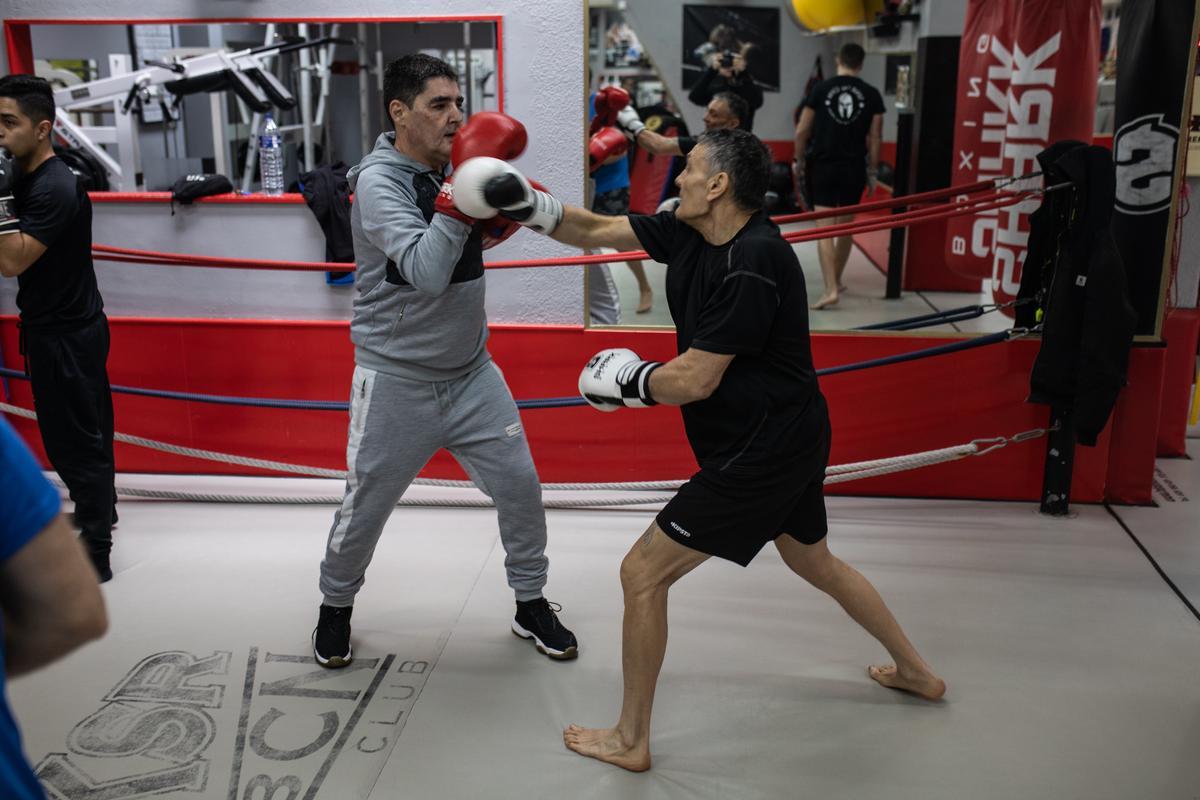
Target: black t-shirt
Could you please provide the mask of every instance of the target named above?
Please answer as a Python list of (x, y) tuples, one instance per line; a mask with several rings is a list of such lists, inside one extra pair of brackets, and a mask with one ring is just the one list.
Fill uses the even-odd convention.
[(858, 77), (849, 75), (830, 78), (817, 84), (802, 103), (801, 108), (812, 108), (815, 114), (812, 134), (808, 145), (807, 158), (823, 161), (863, 161), (867, 154), (866, 140), (874, 115), (886, 113), (882, 97), (876, 89)]
[(91, 322), (103, 309), (92, 260), (92, 209), (90, 200), (76, 176), (59, 157), (51, 157), (28, 175), (19, 175), (14, 188), (14, 199), (22, 232), (36, 239), (47, 247), (43, 255), (18, 277), (17, 303), (23, 325), (31, 329), (70, 329)]
[(698, 142), (698, 138), (690, 136), (679, 136), (677, 139), (677, 144), (683, 156), (687, 156), (693, 148), (694, 149)]
[(631, 215), (629, 219), (637, 237), (651, 257), (667, 264), (666, 297), (677, 332), (678, 353), (694, 348), (712, 353), (736, 355), (710, 398), (681, 406), (687, 435), (700, 467), (750, 475), (801, 463), (822, 455), (822, 436), (829, 421), (812, 362), (805, 281), (795, 253), (763, 211), (755, 214), (732, 240), (720, 246), (709, 245), (697, 231), (668, 212), (651, 216)]

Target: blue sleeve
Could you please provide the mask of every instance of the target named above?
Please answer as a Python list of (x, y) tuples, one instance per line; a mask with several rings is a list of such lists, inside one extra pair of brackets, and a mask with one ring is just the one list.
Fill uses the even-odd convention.
[(0, 418), (0, 479), (0, 562), (6, 561), (42, 531), (58, 514), (61, 505), (58, 491), (46, 480), (32, 454), (5, 419)]

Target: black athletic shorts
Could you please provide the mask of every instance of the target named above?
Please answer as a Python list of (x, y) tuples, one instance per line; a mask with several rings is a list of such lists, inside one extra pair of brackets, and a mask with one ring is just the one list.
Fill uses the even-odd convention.
[(837, 207), (852, 205), (859, 203), (866, 185), (866, 164), (846, 161), (817, 161), (809, 160), (806, 169), (805, 176), (808, 186), (808, 199), (814, 206)]
[(815, 450), (816, 456), (801, 464), (754, 477), (732, 475), (713, 469), (702, 469), (691, 478), (656, 517), (657, 524), (670, 538), (689, 548), (747, 566), (767, 543), (785, 534), (804, 544), (815, 544), (826, 536), (827, 520), (823, 491), (824, 474), (829, 455), (829, 433), (826, 427), (825, 440)]
[(608, 216), (623, 216), (629, 214), (630, 202), (630, 190), (627, 186), (626, 187), (598, 194), (593, 199), (591, 210), (595, 213)]

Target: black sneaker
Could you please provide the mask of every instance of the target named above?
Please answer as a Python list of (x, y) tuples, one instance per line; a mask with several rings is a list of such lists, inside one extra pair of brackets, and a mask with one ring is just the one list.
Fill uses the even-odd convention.
[(99, 583), (106, 583), (113, 578), (110, 557), (112, 546), (111, 538), (96, 540), (81, 534), (80, 539), (97, 574)]
[(517, 601), (517, 610), (512, 625), (512, 632), (521, 638), (532, 639), (538, 651), (555, 660), (568, 660), (576, 658), (578, 654), (578, 645), (575, 635), (561, 624), (555, 613), (562, 610), (560, 605), (551, 603), (544, 598), (528, 601)]
[(320, 666), (332, 669), (345, 667), (352, 662), (352, 648), (350, 642), (352, 606), (342, 607), (335, 607), (322, 604), (320, 608), (319, 621), (312, 635), (314, 658)]
[(112, 580), (113, 576), (110, 561), (110, 555), (106, 553), (102, 554), (96, 554), (94, 553), (89, 556), (98, 577), (98, 582), (102, 584)]

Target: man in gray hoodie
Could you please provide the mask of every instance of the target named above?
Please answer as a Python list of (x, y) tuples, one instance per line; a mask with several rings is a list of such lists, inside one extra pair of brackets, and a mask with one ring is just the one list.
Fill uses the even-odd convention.
[[(390, 512), (426, 463), (441, 447), (449, 450), (479, 488), (496, 502), (508, 581), (516, 594), (517, 610), (511, 629), (553, 659), (574, 659), (579, 651), (574, 635), (559, 622), (555, 607), (541, 595), (547, 577), (546, 528), (540, 485), (515, 402), (485, 346), (488, 335), (482, 250), (488, 226), (458, 212), (451, 203), (447, 168), (456, 134), (455, 154), (516, 156), (524, 146), (524, 130), (512, 119), (507, 129), (474, 130), (464, 125), (456, 73), (442, 60), (418, 53), (394, 60), (385, 68), (385, 110), (395, 129), (379, 136), (374, 149), (348, 175), (355, 197), (351, 216), (356, 268), (351, 337), (356, 347), (347, 453), (348, 474), (343, 503), (336, 513), (321, 568), (320, 587), (324, 597), (313, 638), (314, 656), (320, 665), (336, 669), (351, 663), (350, 620), (353, 602)], [(504, 123), (506, 118), (491, 113), (486, 121)]]

